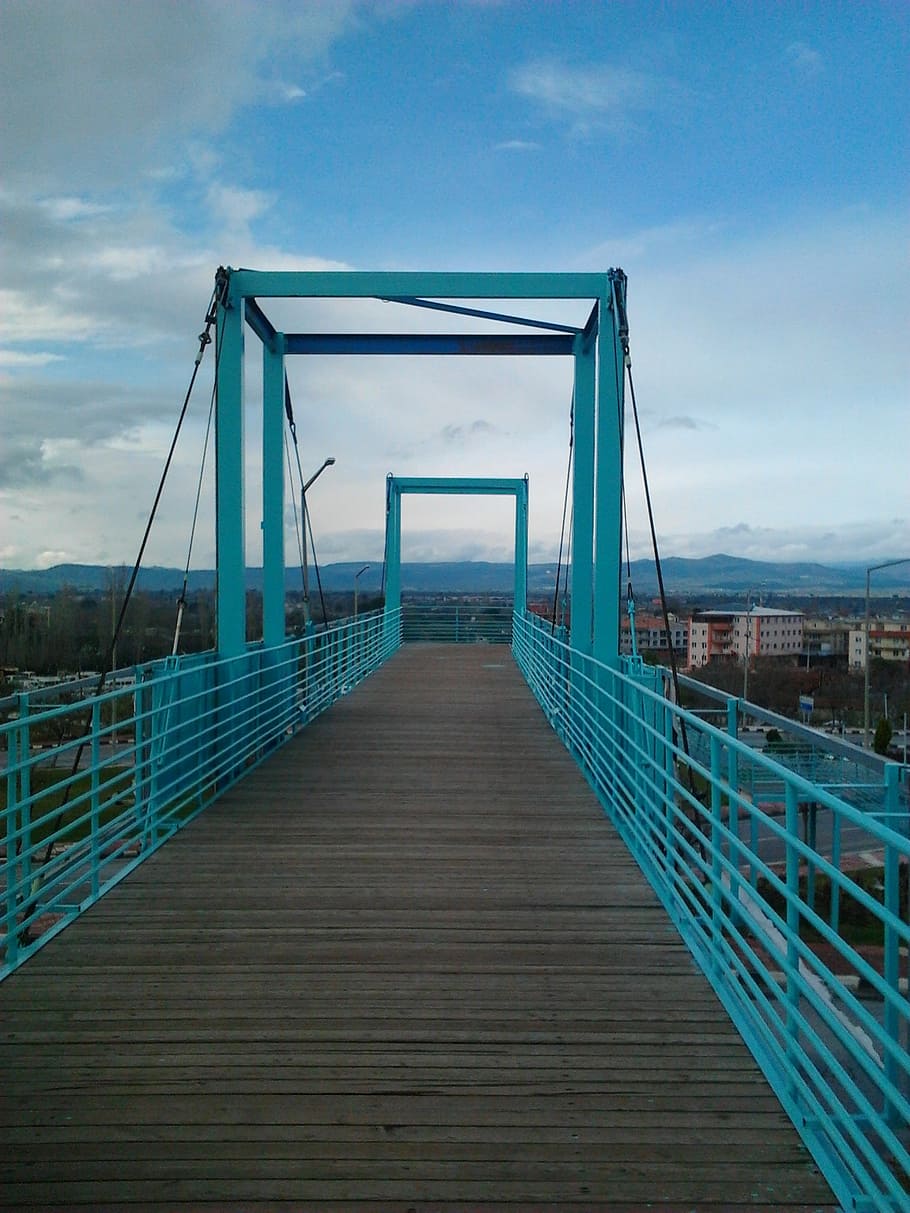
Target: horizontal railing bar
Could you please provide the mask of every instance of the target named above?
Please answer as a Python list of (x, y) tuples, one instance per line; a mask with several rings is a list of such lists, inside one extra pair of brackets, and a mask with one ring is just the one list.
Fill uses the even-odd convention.
[[(896, 793), (893, 764), (865, 763), (866, 780), (851, 780), (839, 769), (827, 787), (782, 753), (755, 750), (736, 735), (735, 722), (752, 707), (719, 691), (713, 695), (726, 709), (692, 711), (671, 701), (668, 676), (633, 664), (616, 671), (573, 649), (537, 621), (516, 613), (512, 651), (550, 721), (576, 759), (758, 1059), (840, 1199), (851, 1204), (859, 1192), (868, 1209), (893, 1210), (906, 1195), (897, 1173), (910, 1174), (910, 1151), (897, 1126), (910, 1122), (908, 1033), (910, 1004), (898, 980), (897, 947), (909, 944), (910, 932), (896, 900), (900, 868), (910, 862), (906, 814), (886, 797)], [(884, 932), (884, 971), (839, 931), (837, 914), (848, 903)], [(879, 900), (843, 862), (842, 839), (851, 846), (882, 855), (890, 891)], [(884, 1014), (869, 1010), (843, 978), (846, 972), (880, 998)], [(831, 823), (830, 854), (819, 849), (814, 829), (823, 818)], [(813, 763), (827, 740), (806, 729), (795, 744), (813, 743)], [(816, 879), (830, 891), (830, 909), (812, 899)], [(870, 769), (883, 772), (881, 784), (869, 783)], [(870, 797), (877, 803), (853, 804), (845, 798)]]

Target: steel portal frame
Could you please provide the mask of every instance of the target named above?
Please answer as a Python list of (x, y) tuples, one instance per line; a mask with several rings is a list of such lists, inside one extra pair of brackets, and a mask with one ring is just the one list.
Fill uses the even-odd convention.
[(401, 497), (406, 494), (437, 495), (511, 496), (515, 498), (514, 609), (523, 612), (527, 604), (528, 533), (528, 479), (470, 478), (432, 478), (398, 477), (390, 474), (387, 478), (385, 559), (386, 563), (386, 583), (385, 608), (387, 613), (397, 615), (401, 605)]
[[(612, 666), (619, 661), (619, 602), (624, 373), (622, 341), (626, 307), (626, 276), (620, 269), (600, 273), (368, 272), (261, 271), (229, 268), (217, 271), (216, 460), (217, 646), (222, 657), (239, 656), (246, 648), (244, 505), (244, 405), (243, 368), (245, 328), (249, 327), (262, 343), (263, 407), (262, 450), (263, 640), (269, 646), (284, 640), (284, 497), (283, 446), (285, 357), (308, 354), (560, 356), (574, 359), (574, 435), (571, 600), (572, 645)], [(384, 333), (288, 333), (277, 330), (258, 301), (271, 298), (374, 299), (525, 327), (538, 331), (473, 334)], [(584, 328), (559, 325), (452, 302), (484, 300), (589, 300), (593, 305)]]

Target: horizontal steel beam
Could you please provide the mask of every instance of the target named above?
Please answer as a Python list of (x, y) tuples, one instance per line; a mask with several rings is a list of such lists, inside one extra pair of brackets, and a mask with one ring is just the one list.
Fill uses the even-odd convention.
[(236, 299), (252, 296), (263, 298), (377, 298), (403, 296), (431, 298), (506, 299), (597, 299), (610, 297), (610, 282), (608, 273), (526, 273), (349, 271), (262, 271), (233, 268), (230, 272), (230, 295)]
[(400, 493), (422, 494), (479, 495), (519, 495), (527, 491), (527, 481), (523, 479), (507, 478), (439, 478), (399, 477), (392, 475), (390, 479), (391, 489)]
[(330, 355), (462, 355), (485, 356), (564, 356), (573, 354), (573, 336), (558, 334), (406, 334), (286, 334), (286, 353), (290, 355), (303, 354)]

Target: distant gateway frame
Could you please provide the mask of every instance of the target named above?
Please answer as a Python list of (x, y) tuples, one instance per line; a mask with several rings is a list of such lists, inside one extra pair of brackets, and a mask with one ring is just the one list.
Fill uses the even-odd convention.
[[(243, 366), (245, 329), (250, 328), (262, 344), (263, 410), (262, 438), (263, 642), (269, 647), (285, 640), (284, 478), (283, 459), (285, 357), (292, 355), (354, 355), (560, 356), (574, 359), (574, 432), (571, 596), (571, 639), (574, 647), (610, 665), (618, 664), (621, 554), (621, 500), (626, 312), (626, 276), (620, 268), (598, 273), (533, 273), (341, 271), (263, 271), (220, 267), (216, 276), (216, 523), (217, 649), (222, 656), (235, 657), (246, 650), (244, 503), (244, 431)], [(527, 328), (528, 333), (287, 333), (276, 330), (259, 301), (272, 298), (373, 299)], [(469, 303), (487, 300), (591, 300), (592, 309), (582, 328), (482, 309)]]

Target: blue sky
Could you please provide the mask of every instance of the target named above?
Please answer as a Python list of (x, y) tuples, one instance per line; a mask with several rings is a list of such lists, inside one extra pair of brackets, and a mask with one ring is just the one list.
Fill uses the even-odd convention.
[[(0, 198), (0, 565), (23, 568), (68, 561), (131, 562), (189, 374), (215, 267), (223, 263), (261, 268), (627, 270), (635, 379), (664, 554), (875, 560), (910, 554), (907, 159), (910, 8), (904, 3), (681, 4), (605, 3), (159, 3), (6, 0), (0, 12), (3, 183)], [(306, 468), (336, 456), (310, 502), (321, 559), (376, 559), (380, 553), (384, 475), (531, 475), (531, 556), (551, 559), (558, 543), (568, 430), (568, 367), (486, 359), (449, 363), (295, 359), (291, 373)], [(405, 514), (405, 558), (508, 557), (511, 540), (507, 503), (427, 501)], [(183, 562), (211, 379), (201, 383), (147, 559), (158, 564)], [(248, 559), (257, 562), (256, 371), (250, 364)], [(331, 304), (314, 324), (392, 326), (412, 321), (378, 304), (345, 310)], [(628, 467), (633, 556), (648, 553), (638, 474)], [(208, 488), (194, 564), (214, 561)]]

